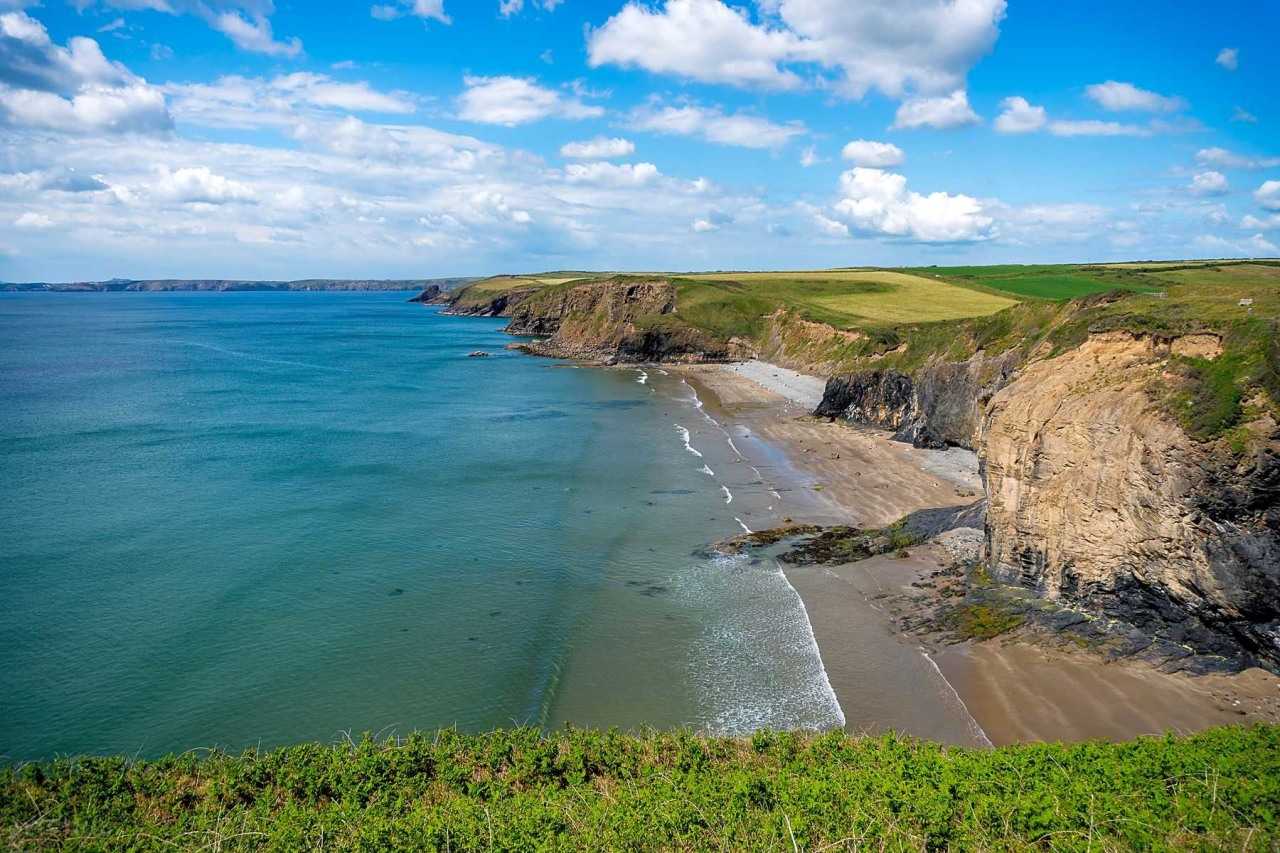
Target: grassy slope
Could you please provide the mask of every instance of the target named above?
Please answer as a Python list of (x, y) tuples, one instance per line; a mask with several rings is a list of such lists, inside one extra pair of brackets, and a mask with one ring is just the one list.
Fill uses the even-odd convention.
[[(1126, 264), (1122, 269), (1097, 266), (1024, 266), (921, 268), (912, 274), (889, 270), (836, 270), (803, 272), (691, 274), (672, 278), (678, 289), (677, 315), (651, 319), (654, 325), (687, 325), (723, 340), (736, 337), (761, 341), (770, 325), (767, 318), (781, 307), (804, 319), (866, 334), (860, 340), (831, 339), (822, 350), (805, 353), (812, 363), (834, 365), (844, 372), (876, 367), (911, 372), (932, 359), (963, 360), (981, 349), (992, 355), (1019, 347), (1027, 355), (1046, 344), (1055, 352), (1077, 345), (1092, 331), (1119, 329), (1172, 336), (1208, 330), (1224, 336), (1225, 355), (1212, 362), (1201, 359), (1175, 359), (1177, 378), (1155, 392), (1193, 435), (1207, 440), (1223, 436), (1268, 408), (1280, 417), (1280, 359), (1277, 326), (1280, 315), (1280, 263), (1209, 262)], [(500, 276), (471, 285), (463, 296), (487, 300), (501, 290), (532, 288), (547, 290), (572, 286), (574, 273), (549, 273), (536, 276)], [(1252, 312), (1237, 305), (1242, 297), (1255, 299)], [(1104, 290), (1123, 298), (1102, 300), (1095, 297)], [(796, 338), (793, 351), (813, 345)]]
[(1270, 850), (1280, 843), (1280, 727), (1218, 729), (1189, 738), (1146, 739), (1122, 744), (1034, 745), (985, 751), (956, 749), (890, 736), (864, 740), (837, 733), (822, 735), (758, 733), (750, 739), (708, 739), (681, 732), (632, 736), (612, 732), (509, 730), (468, 737), (453, 732), (339, 746), (302, 745), (260, 755), (188, 754), (152, 761), (86, 758), (0, 771), (0, 843), (19, 850), (65, 845), (77, 849), (452, 849), (457, 850), (526, 849), (854, 850), (874, 846), (884, 849), (1205, 849)]

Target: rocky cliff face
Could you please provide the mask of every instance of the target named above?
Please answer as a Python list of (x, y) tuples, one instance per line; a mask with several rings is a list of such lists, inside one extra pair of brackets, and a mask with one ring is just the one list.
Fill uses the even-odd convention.
[(926, 366), (912, 376), (892, 370), (876, 370), (830, 379), (822, 401), (815, 413), (820, 416), (846, 419), (895, 431), (895, 437), (921, 447), (942, 448), (953, 445), (974, 450), (984, 407), (994, 394), (1011, 379), (1019, 362), (1019, 355), (1013, 352), (990, 358), (980, 352), (965, 362), (940, 362)]
[(533, 354), (601, 362), (721, 361), (729, 359), (731, 347), (681, 323), (675, 318), (677, 291), (671, 283), (662, 279), (620, 281), (611, 279), (549, 289), (525, 300), (512, 310), (508, 334), (546, 338), (521, 346)]
[(1094, 334), (1080, 346), (1054, 358), (1042, 357), (1022, 366), (1017, 355), (930, 365), (912, 376), (889, 371), (872, 371), (831, 379), (818, 413), (897, 430), (899, 437), (926, 445), (955, 444), (979, 451), (988, 498), (985, 557), (992, 575), (1001, 582), (1030, 588), (1043, 597), (1136, 625), (1150, 636), (1168, 639), (1200, 654), (1221, 655), (1239, 665), (1263, 665), (1280, 671), (1280, 429), (1268, 416), (1250, 425), (1254, 439), (1244, 457), (1192, 440), (1154, 399), (1171, 377), (1166, 371), (1170, 354), (1215, 358), (1221, 345), (1214, 335), (1189, 335), (1169, 341), (1124, 333)]
[(1238, 459), (1192, 440), (1154, 402), (1150, 393), (1162, 383), (1165, 359), (1173, 349), (1210, 355), (1216, 346), (1204, 335), (1169, 343), (1123, 333), (1092, 336), (1085, 344), (1059, 357), (1034, 363), (990, 399), (978, 435), (989, 499), (987, 526), (988, 563), (995, 577), (1133, 624), (1201, 652), (1280, 667), (1280, 433), (1269, 419), (1253, 426), (1261, 433), (1253, 451)]
[(538, 292), (536, 288), (506, 290), (486, 299), (473, 300), (468, 296), (468, 301), (460, 301), (456, 295), (447, 300), (449, 307), (442, 313), (460, 316), (493, 317), (510, 317), (518, 306)]

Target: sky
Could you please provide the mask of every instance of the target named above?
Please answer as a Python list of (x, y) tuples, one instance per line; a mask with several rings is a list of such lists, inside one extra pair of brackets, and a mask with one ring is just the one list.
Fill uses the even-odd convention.
[(376, 3), (279, 0), (0, 0), (0, 281), (59, 281), (165, 277), (274, 278), (338, 277), (411, 278), (565, 269), (618, 270), (778, 269), (838, 266), (1056, 262), (1280, 255), (1280, 2), (1156, 2), (1104, 0), (384, 0)]

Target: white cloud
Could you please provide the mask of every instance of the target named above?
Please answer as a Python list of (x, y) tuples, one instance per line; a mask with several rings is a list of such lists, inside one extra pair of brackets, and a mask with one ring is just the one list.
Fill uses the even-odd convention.
[(660, 177), (660, 172), (654, 164), (645, 162), (633, 164), (626, 163), (620, 164), (605, 162), (572, 163), (565, 168), (566, 179), (572, 183), (586, 183), (607, 186), (642, 186), (651, 182)]
[(652, 8), (632, 1), (599, 28), (591, 32), (588, 39), (588, 61), (591, 68), (611, 64), (708, 82), (776, 89), (793, 89), (802, 85), (798, 75), (778, 65), (800, 48), (799, 40), (792, 32), (751, 24), (745, 12), (730, 7), (717, 0), (667, 0), (661, 8)]
[(804, 168), (809, 168), (824, 161), (819, 155), (815, 146), (808, 146), (802, 151), (799, 163)]
[(771, 149), (783, 147), (793, 138), (807, 132), (803, 125), (796, 123), (784, 125), (774, 123), (764, 118), (744, 113), (726, 114), (718, 107), (709, 108), (693, 105), (640, 108), (631, 114), (629, 123), (632, 129), (670, 135), (696, 136), (720, 144), (759, 149)]
[(1259, 233), (1243, 240), (1230, 240), (1214, 235), (1201, 235), (1195, 239), (1195, 245), (1203, 250), (1214, 253), (1219, 257), (1254, 257), (1275, 256), (1280, 253), (1280, 249)]
[(1280, 212), (1263, 217), (1257, 217), (1250, 214), (1243, 217), (1240, 222), (1241, 229), (1258, 231), (1271, 230), (1280, 230)]
[(905, 154), (899, 147), (890, 143), (860, 139), (847, 143), (842, 150), (842, 158), (858, 166), (862, 166), (878, 168), (897, 166), (905, 162)]
[(907, 189), (907, 181), (903, 175), (872, 168), (857, 167), (844, 173), (840, 180), (841, 199), (833, 206), (834, 218), (861, 232), (884, 235), (920, 242), (963, 242), (987, 239), (994, 235), (992, 218), (985, 213), (982, 203), (969, 196), (936, 192), (926, 196)]
[[(525, 0), (499, 0), (499, 14), (503, 17), (510, 17), (521, 12), (524, 8)], [(565, 0), (537, 0), (532, 4), (545, 11), (553, 11)]]
[(1258, 170), (1280, 167), (1280, 157), (1252, 157), (1236, 153), (1220, 147), (1212, 147), (1198, 150), (1195, 156), (1196, 161), (1201, 165), (1235, 169)]
[(534, 79), (507, 76), (489, 77), (467, 76), (464, 80), (466, 89), (459, 99), (459, 118), (474, 122), (515, 126), (550, 117), (581, 119), (601, 116), (605, 112), (602, 108), (584, 103), (576, 97), (566, 96), (537, 84)]
[(1257, 190), (1253, 194), (1256, 201), (1265, 209), (1275, 211), (1280, 210), (1280, 181), (1274, 180), (1269, 180), (1261, 184)]
[(949, 95), (940, 97), (911, 99), (900, 105), (896, 112), (892, 129), (911, 129), (925, 127), (948, 129), (978, 123), (982, 119), (970, 108), (965, 90), (956, 90)]
[(1258, 120), (1256, 116), (1241, 107), (1236, 106), (1230, 120), (1233, 122), (1239, 122), (1252, 124), (1256, 124)]
[[(275, 39), (269, 17), (274, 11), (274, 4), (269, 0), (97, 0), (99, 5), (122, 10), (145, 9), (175, 15), (189, 14), (200, 18), (212, 28), (226, 35), (239, 49), (273, 56), (296, 57), (302, 53), (302, 42), (296, 37), (280, 40)], [(95, 0), (75, 0), (74, 4), (82, 9), (94, 4)]]
[(1234, 48), (1223, 48), (1217, 55), (1215, 62), (1224, 69), (1231, 71), (1237, 70), (1238, 66), (1238, 49)]
[(1188, 188), (1193, 195), (1202, 196), (1213, 196), (1226, 194), (1229, 190), (1228, 181), (1222, 173), (1215, 171), (1208, 171), (1195, 174)]
[(165, 132), (173, 125), (162, 93), (122, 65), (107, 59), (96, 41), (78, 36), (70, 39), (65, 47), (53, 43), (43, 25), (22, 11), (0, 14), (0, 125), (75, 133)]
[(1175, 112), (1185, 108), (1188, 104), (1181, 98), (1161, 95), (1152, 91), (1141, 89), (1128, 82), (1108, 81), (1086, 87), (1085, 92), (1087, 97), (1107, 111)]
[(322, 74), (306, 72), (299, 72), (274, 78), (269, 85), (272, 95), (285, 97), (294, 101), (322, 108), (397, 114), (413, 113), (416, 108), (411, 95), (405, 92), (386, 93), (372, 89), (367, 82), (361, 81), (350, 83), (339, 82)]
[(14, 227), (22, 229), (33, 229), (40, 230), (52, 228), (55, 224), (51, 218), (45, 214), (28, 211), (23, 213), (15, 219), (13, 223)]
[(617, 137), (612, 138), (596, 137), (589, 140), (575, 141), (567, 143), (560, 148), (561, 156), (568, 159), (588, 159), (592, 160), (611, 159), (628, 156), (634, 153), (635, 145), (628, 139)]
[(834, 71), (834, 80), (826, 80), (845, 96), (859, 99), (872, 88), (896, 99), (912, 94), (939, 95), (961, 88), (968, 70), (994, 46), (1006, 8), (1006, 0), (878, 0), (853, 4), (844, 0), (764, 0), (759, 4), (763, 20), (754, 23), (746, 13), (717, 0), (668, 0), (653, 8), (633, 0), (588, 37), (590, 65), (616, 64), (713, 83), (787, 90), (804, 84), (795, 67), (802, 66), (817, 76)]
[(1056, 120), (1049, 123), (1048, 129), (1051, 134), (1066, 137), (1089, 136), (1147, 136), (1151, 134), (1150, 129), (1137, 125), (1109, 121), (1091, 120)]
[(706, 219), (695, 219), (691, 225), (691, 230), (697, 233), (706, 233), (718, 231), (720, 226)]
[(446, 13), (443, 0), (397, 0), (397, 3), (381, 4), (376, 4), (371, 7), (370, 12), (375, 19), (387, 21), (410, 15), (425, 19), (433, 19), (447, 25), (452, 23), (450, 16)]
[(302, 52), (302, 42), (295, 37), (282, 41), (275, 40), (270, 22), (264, 15), (258, 15), (248, 18), (237, 11), (226, 11), (212, 19), (211, 26), (226, 35), (242, 50), (273, 56), (296, 57)]
[(994, 122), (994, 129), (1000, 133), (1015, 134), (1033, 132), (1042, 129), (1047, 124), (1047, 114), (1044, 107), (1031, 105), (1024, 97), (1013, 96), (1002, 99), (1000, 106), (1002, 111)]
[(162, 165), (157, 171), (156, 180), (152, 187), (153, 194), (163, 200), (181, 203), (196, 203), (221, 204), (234, 201), (246, 201), (254, 199), (254, 191), (247, 185), (214, 173), (207, 166), (189, 167), (170, 171), (168, 167)]
[(322, 74), (299, 72), (267, 79), (224, 76), (209, 83), (171, 84), (164, 88), (171, 99), (172, 112), (180, 122), (210, 127), (274, 127), (300, 138), (306, 135), (307, 123), (327, 114), (359, 112), (405, 114), (415, 112), (416, 104), (411, 94), (399, 91), (386, 92), (374, 89), (365, 81), (341, 82)]

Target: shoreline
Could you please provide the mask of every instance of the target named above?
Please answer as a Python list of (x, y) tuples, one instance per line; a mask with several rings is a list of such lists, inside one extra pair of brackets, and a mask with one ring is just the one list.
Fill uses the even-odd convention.
[[(804, 606), (826, 674), (851, 731), (880, 732), (889, 730), (958, 745), (986, 746), (1035, 741), (1120, 740), (1172, 731), (1184, 734), (1231, 723), (1280, 721), (1280, 678), (1256, 669), (1233, 675), (1196, 676), (1165, 672), (1137, 660), (1107, 661), (1095, 654), (1052, 642), (1013, 637), (938, 645), (902, 632), (893, 609), (919, 595), (923, 580), (951, 563), (940, 544), (913, 547), (906, 559), (888, 555), (836, 566), (779, 566)], [(929, 451), (892, 440), (888, 432), (807, 418), (816, 379), (761, 362), (676, 367), (728, 429), (746, 433), (781, 456), (797, 488), (780, 502), (779, 514), (796, 523), (882, 527), (916, 510), (969, 505), (983, 496), (976, 455), (964, 450)]]

